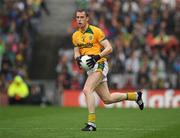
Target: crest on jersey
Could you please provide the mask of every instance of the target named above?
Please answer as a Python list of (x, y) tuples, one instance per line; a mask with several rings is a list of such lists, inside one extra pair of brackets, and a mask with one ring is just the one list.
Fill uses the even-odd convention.
[(82, 41), (85, 42), (85, 40), (86, 36), (84, 34), (82, 37)]
[(90, 42), (93, 38), (93, 36), (91, 34), (89, 37)]

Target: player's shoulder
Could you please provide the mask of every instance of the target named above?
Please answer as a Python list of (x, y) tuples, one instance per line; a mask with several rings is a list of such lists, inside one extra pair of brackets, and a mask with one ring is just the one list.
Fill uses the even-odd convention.
[(77, 30), (74, 32), (73, 32), (72, 36), (73, 38), (77, 36), (79, 33), (79, 31)]
[(102, 30), (98, 27), (93, 25), (90, 25), (90, 28), (94, 31), (100, 31)]
[(79, 31), (77, 30), (73, 32), (72, 35), (73, 37), (73, 35), (77, 35)]

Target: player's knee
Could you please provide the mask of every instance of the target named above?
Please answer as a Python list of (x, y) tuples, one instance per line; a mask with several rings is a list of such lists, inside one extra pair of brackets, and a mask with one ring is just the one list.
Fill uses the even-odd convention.
[(86, 95), (90, 94), (91, 90), (90, 92), (90, 89), (88, 89), (84, 88), (82, 92)]

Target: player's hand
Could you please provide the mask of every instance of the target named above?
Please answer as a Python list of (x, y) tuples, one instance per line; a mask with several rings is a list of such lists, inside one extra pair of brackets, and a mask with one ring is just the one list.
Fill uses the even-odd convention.
[(101, 58), (100, 55), (89, 55), (91, 58), (87, 60), (87, 65), (90, 67), (88, 68), (93, 68), (97, 61)]
[(81, 65), (82, 60), (81, 62), (81, 56), (80, 56), (76, 58), (76, 61), (80, 69), (82, 68)]

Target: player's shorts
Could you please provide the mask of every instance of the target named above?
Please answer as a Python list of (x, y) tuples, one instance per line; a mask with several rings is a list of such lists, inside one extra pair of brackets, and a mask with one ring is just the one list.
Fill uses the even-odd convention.
[(96, 63), (94, 67), (91, 69), (87, 71), (87, 73), (88, 75), (92, 73), (97, 71), (102, 72), (103, 76), (102, 82), (105, 81), (107, 81), (107, 77), (108, 71), (109, 70), (107, 61), (101, 61), (103, 62)]

